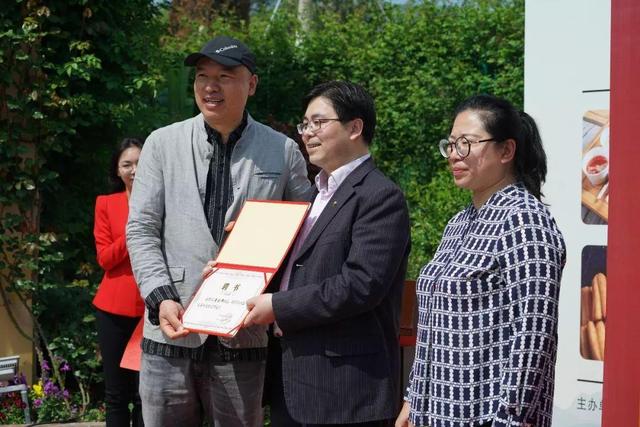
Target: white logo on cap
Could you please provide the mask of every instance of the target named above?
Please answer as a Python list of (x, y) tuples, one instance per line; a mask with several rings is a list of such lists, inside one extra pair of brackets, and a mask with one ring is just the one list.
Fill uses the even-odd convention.
[(238, 47), (237, 45), (229, 45), (215, 50), (215, 52), (219, 54), (227, 50), (235, 48), (239, 48)]

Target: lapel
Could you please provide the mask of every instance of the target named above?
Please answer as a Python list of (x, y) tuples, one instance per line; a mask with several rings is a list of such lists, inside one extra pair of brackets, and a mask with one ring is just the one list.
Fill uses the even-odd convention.
[(368, 173), (375, 169), (375, 164), (371, 157), (360, 165), (350, 174), (347, 177), (337, 190), (334, 195), (329, 201), (313, 226), (298, 253), (296, 259), (298, 259), (313, 246), (324, 230), (336, 215), (345, 203), (352, 197), (355, 192), (355, 187), (359, 185)]

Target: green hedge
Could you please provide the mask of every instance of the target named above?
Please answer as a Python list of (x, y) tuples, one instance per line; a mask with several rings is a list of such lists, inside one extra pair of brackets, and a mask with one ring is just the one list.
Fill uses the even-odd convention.
[(523, 102), (524, 1), (479, 1), (443, 2), (429, 1), (401, 6), (386, 5), (382, 11), (377, 2), (361, 2), (349, 14), (333, 13), (325, 8), (317, 10), (309, 33), (301, 33), (294, 10), (281, 9), (272, 21), (270, 11), (256, 14), (248, 25), (239, 26), (228, 20), (219, 19), (206, 31), (193, 30), (190, 37), (170, 46), (175, 58), (182, 58), (186, 52), (198, 49), (208, 39), (217, 34), (229, 32), (246, 41), (257, 54), (260, 81), (257, 93), (248, 106), (253, 115), (297, 137), (292, 127), (302, 116), (301, 98), (314, 84), (330, 79), (347, 79), (365, 85), (376, 99), (378, 122), (373, 154), (379, 167), (403, 188), (411, 208), (413, 246), (408, 277), (415, 278), (420, 268), (432, 257), (448, 218), (469, 201), (469, 195), (455, 188), (437, 149), (437, 141), (448, 133), (455, 105), (463, 99), (478, 92), (487, 92), (506, 97), (519, 106)]

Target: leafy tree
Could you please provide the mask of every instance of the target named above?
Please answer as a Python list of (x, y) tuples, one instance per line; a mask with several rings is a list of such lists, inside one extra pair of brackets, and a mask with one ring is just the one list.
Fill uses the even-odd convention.
[[(76, 369), (74, 378), (81, 392), (83, 410), (89, 403), (89, 387), (96, 379), (98, 363), (90, 301), (99, 275), (95, 267), (92, 235), (92, 208), (95, 194), (102, 191), (108, 153), (117, 136), (126, 132), (147, 130), (158, 113), (148, 108), (162, 78), (154, 67), (159, 53), (156, 5), (146, 0), (116, 0), (108, 2), (91, 2), (84, 0), (17, 1), (4, 4), (0, 11), (0, 49), (2, 53), (0, 97), (0, 187), (0, 287), (5, 303), (8, 292), (14, 292), (33, 313), (36, 326), (34, 344), (52, 363), (53, 377), (63, 388), (66, 376), (59, 368), (64, 358)], [(30, 331), (22, 331), (25, 336), (31, 337)]]
[(330, 79), (349, 79), (360, 83), (369, 89), (376, 99), (378, 114), (377, 134), (372, 149), (378, 166), (401, 186), (407, 196), (411, 211), (413, 248), (410, 261), (409, 277), (415, 277), (434, 252), (448, 218), (469, 201), (469, 194), (454, 188), (436, 143), (448, 133), (455, 105), (472, 94), (486, 92), (502, 96), (521, 106), (523, 98), (524, 0), (469, 0), (462, 2), (427, 1), (399, 6), (386, 3), (383, 10), (377, 1), (356, 1), (344, 3), (338, 8), (315, 5), (310, 32), (301, 32), (295, 5), (290, 2), (274, 18), (267, 9), (253, 16), (248, 28), (233, 28), (223, 17), (214, 21), (207, 32), (193, 33), (170, 47), (178, 58), (195, 49), (215, 34), (230, 33), (246, 41), (258, 56), (259, 87), (249, 106), (251, 113), (297, 139), (293, 126), (302, 115), (301, 98), (315, 84)]
[(251, 0), (172, 0), (169, 15), (169, 27), (172, 34), (178, 37), (183, 37), (189, 32), (194, 22), (201, 26), (208, 26), (217, 17), (222, 16), (227, 18), (233, 20), (236, 25), (240, 25), (244, 22), (248, 22), (250, 18)]

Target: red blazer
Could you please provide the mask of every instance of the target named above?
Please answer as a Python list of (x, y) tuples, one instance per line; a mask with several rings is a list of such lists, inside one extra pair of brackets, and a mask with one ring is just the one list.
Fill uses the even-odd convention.
[(93, 305), (101, 310), (114, 314), (132, 317), (141, 317), (144, 312), (144, 304), (134, 279), (126, 244), (125, 231), (128, 215), (128, 200), (125, 192), (108, 195), (98, 196), (96, 201), (94, 231), (98, 264), (104, 269), (105, 273), (93, 301)]

